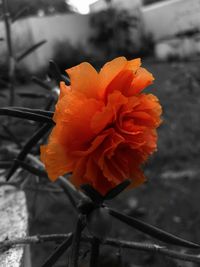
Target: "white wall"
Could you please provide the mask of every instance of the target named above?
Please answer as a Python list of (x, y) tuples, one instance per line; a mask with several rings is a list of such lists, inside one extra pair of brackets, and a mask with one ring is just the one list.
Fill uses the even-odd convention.
[(195, 55), (200, 54), (200, 41), (199, 34), (189, 37), (185, 36), (181, 37), (176, 37), (176, 34), (185, 32), (188, 30), (196, 29), (200, 31), (200, 0), (170, 0), (162, 2), (143, 7), (141, 11), (144, 29), (146, 34), (151, 34), (153, 38), (156, 43), (155, 48), (155, 56), (161, 60), (165, 60), (171, 56), (179, 58), (188, 58)]
[[(89, 15), (67, 14), (63, 15), (40, 17), (31, 17), (24, 19), (20, 20), (13, 24), (12, 30), (13, 44), (15, 52), (19, 54), (26, 49), (30, 47), (34, 44), (42, 40), (46, 39), (47, 43), (42, 46), (24, 59), (20, 64), (28, 69), (29, 71), (34, 72), (48, 65), (49, 60), (53, 57), (56, 43), (61, 42), (67, 40), (73, 45), (81, 44), (85, 50), (90, 49), (87, 43), (87, 39), (91, 36), (91, 28), (89, 22)], [(6, 58), (7, 50), (6, 42), (4, 41), (0, 43), (0, 62), (5, 62)], [(5, 28), (4, 23), (2, 20), (0, 23), (0, 30), (1, 36), (5, 38)]]
[[(142, 5), (142, 0), (112, 0), (110, 4), (116, 8), (123, 8), (131, 10), (129, 11), (136, 9), (134, 8), (141, 7)], [(90, 5), (90, 12), (97, 12), (101, 10), (106, 9), (108, 6), (105, 0), (100, 0)]]
[(195, 27), (200, 30), (200, 0), (170, 0), (166, 1), (144, 7), (142, 7), (142, 15), (145, 31), (152, 34), (155, 40), (158, 41), (164, 38), (171, 37), (180, 32), (191, 29)]
[[(37, 50), (37, 53), (33, 53), (35, 58), (35, 55), (40, 66), (45, 66), (53, 56), (55, 49), (57, 43), (67, 40), (73, 45), (78, 46), (76, 45), (81, 44), (87, 51), (88, 47), (87, 44), (87, 40), (90, 36), (91, 32), (89, 22), (89, 16), (86, 15), (68, 14), (66, 15), (53, 16), (45, 17), (40, 17), (42, 18), (34, 17), (29, 19), (30, 26), (32, 33), (33, 39), (38, 41), (43, 39), (47, 39), (47, 43)], [(68, 51), (63, 51), (64, 54)], [(30, 55), (30, 61), (32, 58)]]

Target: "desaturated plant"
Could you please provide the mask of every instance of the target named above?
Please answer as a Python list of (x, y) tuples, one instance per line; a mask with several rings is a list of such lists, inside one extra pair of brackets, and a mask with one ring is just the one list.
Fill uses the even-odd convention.
[[(5, 184), (9, 184), (11, 178), (19, 167), (23, 168), (43, 179), (49, 177), (52, 181), (57, 180), (59, 185), (66, 194), (77, 214), (77, 222), (73, 233), (31, 236), (19, 240), (6, 240), (0, 243), (0, 248), (4, 249), (19, 244), (50, 242), (56, 242), (60, 243), (48, 258), (41, 266), (54, 266), (63, 253), (68, 251), (69, 259), (68, 266), (75, 267), (79, 266), (79, 258), (81, 242), (90, 244), (90, 266), (98, 266), (100, 247), (109, 245), (114, 247), (127, 248), (161, 254), (177, 259), (199, 263), (199, 256), (169, 249), (165, 246), (159, 244), (128, 241), (117, 239), (109, 238), (109, 234), (112, 227), (109, 220), (113, 217), (127, 225), (165, 243), (192, 249), (200, 249), (199, 245), (171, 234), (159, 228), (124, 214), (117, 210), (109, 207), (109, 201), (115, 197), (128, 187), (134, 187), (144, 182), (145, 178), (141, 169), (141, 165), (156, 148), (157, 138), (156, 129), (160, 123), (161, 107), (157, 98), (151, 94), (145, 94), (141, 91), (154, 80), (152, 74), (140, 67), (140, 59), (127, 61), (123, 56), (104, 65), (98, 74), (89, 63), (83, 63), (66, 71), (70, 78), (60, 73), (54, 62), (49, 63), (52, 76), (60, 86), (60, 92), (54, 112), (46, 110), (33, 109), (17, 107), (0, 108), (0, 115), (16, 117), (37, 122), (41, 125), (19, 152), (7, 173)], [(29, 152), (45, 136), (52, 128), (48, 144), (41, 147), (41, 161)], [(20, 179), (16, 180), (12, 178), (12, 185), (19, 186)], [(42, 86), (46, 87), (45, 83), (39, 82)]]

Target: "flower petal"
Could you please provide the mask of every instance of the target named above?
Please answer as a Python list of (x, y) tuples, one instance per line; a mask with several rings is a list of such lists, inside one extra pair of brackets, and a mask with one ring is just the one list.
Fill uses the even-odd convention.
[(109, 180), (105, 177), (104, 176), (102, 171), (97, 164), (92, 156), (91, 156), (87, 163), (87, 168), (85, 176), (87, 177), (90, 184), (99, 192), (103, 195), (104, 195), (111, 189), (116, 185), (112, 182), (114, 181), (107, 181)]
[(105, 89), (114, 78), (123, 70), (127, 63), (127, 61), (125, 57), (119, 57), (105, 64), (100, 71), (99, 76), (100, 88), (102, 88), (102, 90), (106, 90)]
[(126, 103), (128, 102), (128, 99), (121, 94), (122, 93), (118, 91), (114, 91), (113, 93), (108, 96), (108, 101), (106, 106), (100, 111), (96, 112), (96, 113), (93, 117), (91, 122), (91, 126), (94, 132), (97, 133), (104, 129), (107, 125), (112, 123), (112, 121), (116, 119), (118, 110)]
[(68, 172), (72, 171), (72, 166), (67, 159), (65, 152), (63, 148), (59, 143), (49, 142), (48, 145), (45, 145), (41, 146), (41, 160), (45, 165), (49, 178), (53, 181), (55, 181), (59, 176), (63, 175)]
[(71, 89), (69, 85), (68, 87), (65, 83), (66, 82), (61, 81), (63, 82), (60, 82), (60, 90), (59, 99), (60, 99), (67, 95)]
[(139, 93), (148, 86), (153, 83), (154, 79), (153, 75), (145, 69), (143, 68), (139, 68), (137, 71), (132, 83), (132, 89), (130, 91), (130, 95), (137, 94)]
[(130, 183), (130, 188), (134, 188), (142, 184), (147, 180), (145, 176), (144, 175), (143, 171), (141, 170), (137, 167), (136, 167), (132, 169), (132, 176), (131, 174), (130, 178), (132, 181), (131, 185)]
[(60, 125), (61, 129), (57, 137), (64, 146), (68, 148), (68, 151), (85, 150), (93, 137), (96, 136), (91, 126), (91, 121), (95, 113), (101, 110), (103, 103), (92, 98), (85, 98), (83, 94), (72, 92), (65, 97), (64, 97), (57, 103), (56, 110), (56, 117), (56, 121), (58, 125)]
[(137, 59), (129, 60), (127, 63), (125, 69), (128, 70), (132, 70), (133, 74), (134, 73), (140, 68), (141, 64), (141, 59), (139, 58), (135, 58)]
[(129, 91), (129, 89), (131, 85), (134, 75), (132, 71), (130, 70), (123, 70), (110, 82), (106, 89), (105, 94), (106, 100), (108, 96), (115, 91), (119, 91), (124, 95), (126, 95), (126, 91)]
[(66, 70), (66, 71), (70, 78), (71, 85), (71, 89), (78, 92), (83, 93), (86, 97), (91, 98), (99, 98), (99, 92), (98, 87), (99, 83), (99, 79), (97, 71), (89, 64), (89, 63), (85, 62), (79, 65)]

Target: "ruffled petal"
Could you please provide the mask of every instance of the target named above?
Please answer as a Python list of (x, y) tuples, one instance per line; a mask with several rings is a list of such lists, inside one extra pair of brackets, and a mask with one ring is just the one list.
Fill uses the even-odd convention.
[(126, 92), (129, 91), (130, 86), (131, 86), (134, 75), (132, 71), (130, 70), (123, 70), (111, 81), (107, 87), (105, 93), (105, 97), (107, 101), (107, 97), (115, 91), (119, 91), (124, 95), (126, 95)]
[(105, 64), (100, 71), (99, 75), (99, 79), (100, 85), (101, 90), (105, 90), (106, 88), (115, 77), (123, 70), (127, 63), (127, 61), (125, 57), (119, 57)]
[(97, 133), (104, 129), (107, 125), (111, 124), (116, 118), (117, 117), (117, 113), (120, 108), (121, 107), (128, 102), (128, 99), (121, 94), (121, 92), (117, 91), (115, 91), (111, 94), (109, 94), (107, 104), (105, 107), (103, 107), (101, 111), (96, 112), (96, 113), (93, 117), (91, 122), (91, 126), (94, 132)]
[(60, 88), (59, 101), (61, 99), (69, 93), (71, 89), (71, 87), (66, 85), (65, 82), (61, 81), (63, 82), (60, 82)]
[(153, 75), (145, 69), (143, 68), (139, 68), (137, 71), (132, 83), (132, 87), (130, 91), (130, 95), (137, 94), (138, 94), (144, 89), (148, 86), (153, 83), (154, 79)]
[(102, 171), (92, 156), (88, 159), (87, 166), (85, 177), (87, 177), (89, 183), (99, 192), (103, 195), (104, 195), (111, 189), (115, 186), (115, 182), (114, 184), (113, 181), (108, 181), (108, 179), (104, 176)]
[(76, 161), (75, 166), (73, 170), (73, 171), (72, 175), (70, 179), (75, 186), (79, 188), (82, 184), (88, 183), (88, 180), (86, 179), (85, 178), (86, 167), (88, 159), (88, 157), (82, 157)]
[(97, 72), (89, 63), (85, 62), (79, 65), (66, 70), (66, 71), (70, 78), (71, 85), (71, 89), (77, 92), (83, 93), (85, 97), (98, 99), (99, 97), (99, 92), (98, 88), (99, 84), (99, 77)]
[(138, 167), (136, 167), (132, 169), (132, 173), (130, 177), (130, 178), (132, 181), (131, 186), (130, 184), (130, 188), (134, 188), (144, 183), (147, 179), (144, 174), (142, 170)]
[(58, 177), (67, 173), (68, 172), (72, 171), (73, 167), (72, 164), (70, 164), (66, 156), (65, 152), (63, 148), (59, 143), (49, 142), (48, 145), (45, 145), (41, 146), (40, 151), (41, 149), (41, 160), (44, 164), (48, 174), (48, 177), (53, 181), (55, 181)]
[(141, 59), (139, 58), (135, 58), (137, 59), (130, 60), (128, 61), (125, 68), (126, 70), (130, 70), (134, 73), (140, 68), (141, 64)]
[(56, 123), (57, 121), (57, 119), (61, 116), (62, 116), (63, 107), (65, 106), (65, 99), (63, 102), (63, 98), (67, 97), (70, 93), (71, 89), (69, 85), (68, 87), (64, 82), (60, 82), (60, 93), (58, 99), (58, 103), (62, 103), (59, 109), (59, 104), (55, 105), (57, 106), (57, 109), (55, 113), (54, 114), (53, 119)]
[(55, 115), (57, 124), (61, 125), (61, 130), (57, 137), (64, 146), (68, 148), (69, 151), (84, 150), (88, 147), (88, 145), (95, 135), (94, 131), (91, 127), (91, 121), (95, 113), (102, 109), (103, 103), (92, 98), (85, 98), (83, 94), (71, 92), (71, 93), (64, 97), (57, 103)]

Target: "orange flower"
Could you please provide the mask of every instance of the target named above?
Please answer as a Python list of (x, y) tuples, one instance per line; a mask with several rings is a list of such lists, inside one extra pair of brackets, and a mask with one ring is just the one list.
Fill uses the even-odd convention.
[(145, 178), (140, 168), (141, 164), (145, 162), (150, 154), (156, 150), (157, 142), (157, 136), (156, 129), (160, 124), (161, 107), (157, 99), (154, 95), (150, 94), (141, 93), (142, 90), (153, 82), (154, 78), (146, 69), (140, 67), (141, 63), (140, 59), (136, 59), (128, 61), (123, 57), (119, 57), (104, 65), (99, 73), (88, 63), (85, 62), (66, 71), (70, 77), (71, 82), (71, 86), (66, 86), (62, 81), (60, 85), (60, 94), (53, 119), (56, 124), (51, 133), (47, 145), (41, 146), (41, 159), (44, 163), (49, 176), (52, 181), (56, 180), (58, 176), (62, 175), (68, 172), (73, 172), (71, 182), (77, 186), (86, 183), (90, 184), (103, 195), (108, 191), (123, 181), (128, 178), (132, 179), (132, 186), (134, 187), (144, 182)]

